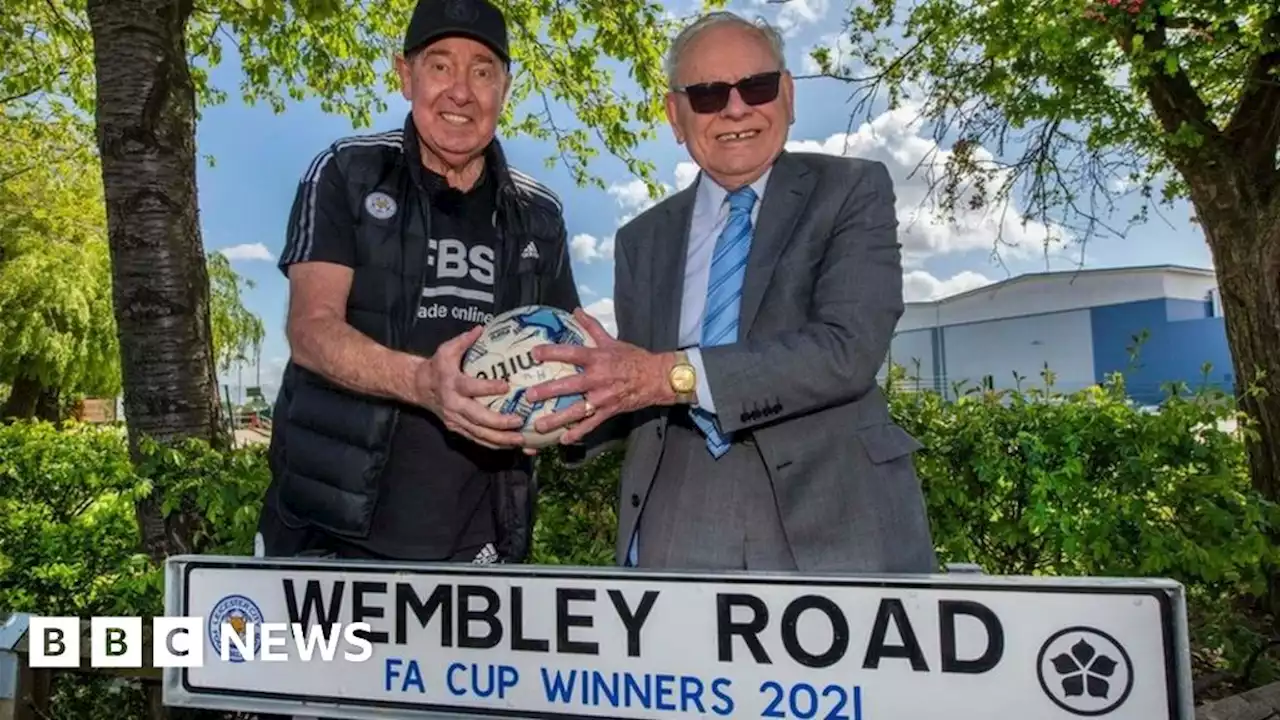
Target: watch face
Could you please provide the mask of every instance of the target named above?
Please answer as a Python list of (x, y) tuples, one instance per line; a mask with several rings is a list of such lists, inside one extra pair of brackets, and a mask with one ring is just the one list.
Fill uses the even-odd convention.
[(691, 392), (694, 388), (695, 382), (692, 369), (685, 367), (678, 367), (673, 370), (672, 375), (672, 383), (675, 390), (680, 393), (686, 393)]

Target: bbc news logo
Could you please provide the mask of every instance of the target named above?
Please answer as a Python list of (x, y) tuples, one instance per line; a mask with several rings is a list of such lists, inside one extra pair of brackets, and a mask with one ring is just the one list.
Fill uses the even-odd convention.
[[(372, 656), (372, 643), (364, 636), (372, 630), (368, 623), (334, 623), (327, 628), (299, 623), (267, 622), (253, 602), (239, 595), (231, 595), (218, 602), (208, 618), (159, 616), (151, 620), (151, 667), (204, 667), (207, 648), (222, 663), (313, 661), (365, 662)], [(143, 668), (145, 638), (142, 617), (130, 616), (91, 617), (89, 630), (90, 666), (105, 668)], [(80, 618), (31, 616), (28, 629), (30, 666), (34, 668), (79, 668), (82, 662)]]
[[(323, 661), (365, 662), (372, 656), (372, 644), (360, 634), (372, 630), (368, 623), (334, 624), (328, 632), (319, 627), (292, 623), (223, 623), (215, 631), (216, 638), (206, 634), (206, 620), (199, 617), (156, 617), (152, 619), (151, 667), (202, 667), (205, 663), (206, 643), (217, 651), (215, 658), (228, 663), (259, 662), (284, 662), (296, 658), (302, 662)], [(145, 643), (142, 617), (116, 616), (90, 618), (90, 667), (113, 668), (143, 668), (143, 647)], [(46, 617), (32, 616), (29, 625), (29, 661), (32, 668), (78, 668), (81, 664), (81, 619), (76, 617)], [(347, 645), (339, 655), (339, 645)]]

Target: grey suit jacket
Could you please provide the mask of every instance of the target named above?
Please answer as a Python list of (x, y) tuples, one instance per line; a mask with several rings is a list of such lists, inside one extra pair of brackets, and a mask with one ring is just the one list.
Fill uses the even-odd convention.
[[(722, 428), (739, 436), (751, 434), (770, 475), (787, 538), (800, 571), (927, 573), (937, 568), (922, 492), (911, 457), (922, 445), (892, 421), (876, 379), (903, 309), (901, 260), (892, 182), (883, 163), (821, 154), (783, 152), (777, 160), (762, 199), (744, 283), (738, 344), (702, 349), (704, 365)], [(614, 299), (619, 339), (658, 352), (676, 349), (687, 240), (696, 189), (691, 185), (632, 220), (616, 233)], [(650, 408), (619, 419), (587, 442), (597, 444), (609, 436), (625, 437), (626, 453), (621, 475), (617, 561), (622, 564), (662, 453), (668, 408)]]

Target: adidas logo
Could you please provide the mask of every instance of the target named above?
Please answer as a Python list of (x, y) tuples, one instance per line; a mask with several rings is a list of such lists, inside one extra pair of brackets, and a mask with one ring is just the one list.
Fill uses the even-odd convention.
[(473, 560), (471, 564), (480, 565), (486, 565), (497, 564), (500, 559), (493, 545), (488, 542), (481, 550)]
[(522, 258), (529, 259), (539, 259), (539, 254), (535, 242), (531, 240), (524, 248), (521, 254)]

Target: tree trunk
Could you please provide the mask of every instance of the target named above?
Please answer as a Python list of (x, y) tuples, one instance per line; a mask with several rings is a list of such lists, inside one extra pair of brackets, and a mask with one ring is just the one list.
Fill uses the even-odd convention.
[(56, 388), (45, 387), (39, 380), (23, 375), (14, 379), (9, 395), (0, 414), (0, 420), (25, 420), (36, 419), (56, 423), (62, 419), (59, 405), (60, 393)]
[[(1239, 406), (1258, 435), (1247, 435), (1245, 440), (1252, 485), (1266, 498), (1280, 503), (1280, 195), (1259, 197), (1260, 184), (1246, 173), (1208, 175), (1183, 172), (1190, 179), (1191, 197), (1213, 257), (1221, 296)], [(1269, 574), (1268, 609), (1280, 624), (1280, 568), (1272, 568)]]
[(39, 382), (25, 376), (18, 376), (13, 381), (9, 395), (0, 414), (4, 420), (26, 420), (34, 417), (42, 388)]
[[(89, 0), (87, 9), (93, 37), (97, 87), (96, 124), (102, 165), (112, 266), (114, 308), (120, 341), (125, 414), (133, 460), (139, 460), (139, 441), (146, 436), (165, 444), (194, 436), (225, 448), (227, 439), (221, 425), (209, 316), (209, 284), (199, 228), (195, 180), (195, 99), (185, 44), (185, 26), (192, 10), (192, 0)], [(169, 519), (163, 517), (155, 494), (137, 507), (144, 548), (153, 559), (190, 551), (194, 516), (186, 510)]]
[(35, 418), (57, 424), (65, 418), (61, 404), (61, 391), (56, 387), (43, 387), (37, 399), (35, 410)]

